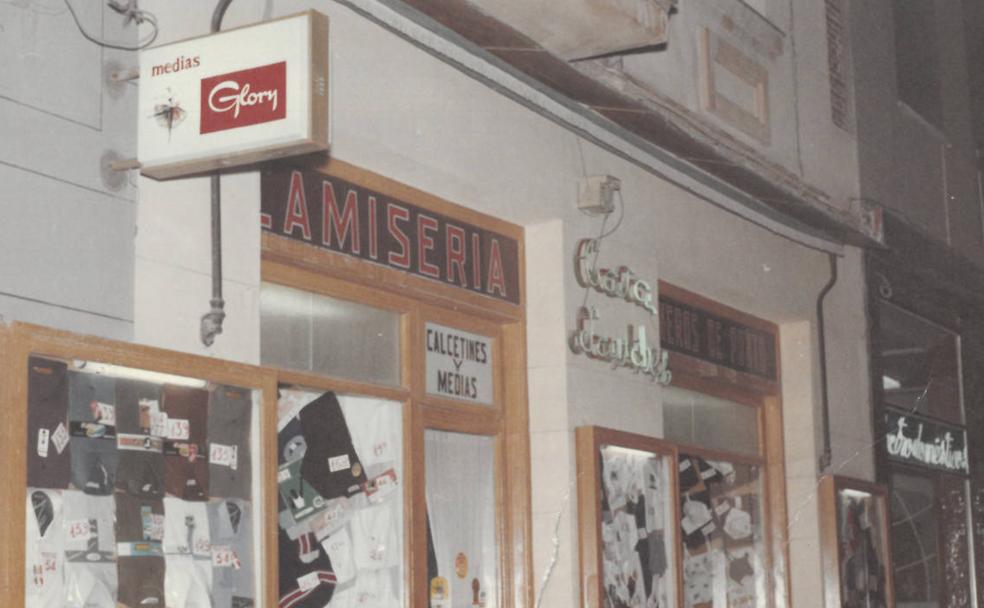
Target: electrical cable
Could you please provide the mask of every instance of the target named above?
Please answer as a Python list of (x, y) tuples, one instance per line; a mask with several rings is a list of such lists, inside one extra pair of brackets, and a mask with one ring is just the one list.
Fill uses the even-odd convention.
[(148, 23), (152, 26), (153, 30), (147, 39), (135, 46), (117, 44), (104, 41), (95, 37), (85, 30), (74, 8), (69, 0), (63, 0), (66, 6), (82, 36), (91, 42), (105, 48), (127, 51), (135, 51), (144, 49), (151, 45), (157, 38), (159, 31), (158, 23), (155, 16), (145, 11), (138, 10), (133, 13), (135, 22), (138, 24)]

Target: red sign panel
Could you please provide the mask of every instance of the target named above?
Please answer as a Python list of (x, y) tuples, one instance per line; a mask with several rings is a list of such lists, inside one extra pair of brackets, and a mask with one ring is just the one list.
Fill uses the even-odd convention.
[(204, 134), (284, 119), (286, 115), (286, 61), (210, 77), (201, 80), (201, 114), (200, 133)]
[(261, 181), (261, 226), (267, 231), (339, 253), (356, 257), (516, 304), (520, 301), (518, 246), (517, 240), (475, 226), (340, 179), (312, 171), (288, 170), (263, 171)]

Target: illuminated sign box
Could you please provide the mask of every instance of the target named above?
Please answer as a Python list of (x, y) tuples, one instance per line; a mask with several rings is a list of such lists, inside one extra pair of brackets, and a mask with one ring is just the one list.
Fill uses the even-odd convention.
[(142, 174), (157, 179), (166, 179), (255, 163), (260, 161), (328, 150), (328, 17), (314, 10), (296, 15), (155, 47), (140, 53), (138, 136), (138, 156)]

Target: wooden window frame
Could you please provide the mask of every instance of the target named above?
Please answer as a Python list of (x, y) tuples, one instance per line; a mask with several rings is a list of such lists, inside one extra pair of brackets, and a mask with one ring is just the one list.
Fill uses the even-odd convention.
[(257, 572), (263, 572), (258, 596), (264, 605), (276, 606), (278, 600), (277, 585), (278, 560), (277, 553), (276, 399), (277, 391), (276, 376), (270, 369), (128, 343), (76, 334), (30, 324), (17, 322), (5, 329), (0, 325), (0, 402), (5, 413), (5, 424), (0, 425), (0, 455), (5, 465), (7, 487), (13, 490), (0, 493), (0, 513), (5, 514), (0, 526), (0, 559), (5, 565), (0, 574), (0, 594), (10, 606), (23, 606), (25, 599), (25, 522), (24, 499), (27, 486), (27, 458), (28, 358), (33, 355), (63, 359), (80, 359), (162, 373), (189, 377), (261, 391), (260, 420), (259, 470), (255, 479), (261, 484), (263, 527), (261, 535), (262, 547), (254, 547), (254, 555), (262, 557), (262, 564), (257, 564)]
[(890, 516), (887, 503), (887, 491), (886, 486), (848, 477), (828, 474), (821, 478), (819, 486), (821, 543), (821, 556), (823, 568), (823, 585), (826, 608), (841, 608), (841, 582), (840, 578), (841, 562), (837, 502), (838, 491), (847, 489), (871, 494), (876, 500), (882, 523), (881, 534), (882, 554), (884, 569), (886, 596), (886, 607), (891, 608), (895, 606), (892, 560), (891, 561)]
[[(488, 297), (464, 289), (264, 232), (261, 237), (261, 281), (393, 311), (401, 315), (400, 348), (400, 386), (393, 386), (353, 381), (313, 372), (275, 369), (277, 381), (307, 388), (390, 399), (403, 404), (404, 503), (406, 510), (405, 597), (409, 606), (422, 608), (430, 605), (427, 571), (427, 544), (424, 451), (424, 432), (431, 429), (494, 437), (494, 443), (499, 594), (501, 608), (525, 608), (533, 605), (528, 415), (526, 374), (524, 229), (455, 204), (333, 158), (311, 169), (513, 239), (518, 243), (519, 305)], [(493, 342), (493, 406), (477, 405), (425, 393), (424, 328), (427, 321), (490, 337)]]
[[(758, 459), (752, 458), (763, 468), (763, 514), (765, 526), (771, 604), (777, 606), (791, 606), (788, 512), (786, 484), (782, 398), (782, 375), (779, 330), (777, 325), (670, 283), (660, 280), (658, 284), (658, 294), (737, 323), (772, 335), (775, 347), (775, 370), (776, 380), (772, 381), (749, 373), (738, 371), (679, 352), (668, 351), (668, 366), (672, 373), (672, 386), (758, 408)], [(675, 443), (680, 449), (696, 455), (709, 454), (746, 463), (749, 458), (743, 454), (709, 450), (683, 443)]]

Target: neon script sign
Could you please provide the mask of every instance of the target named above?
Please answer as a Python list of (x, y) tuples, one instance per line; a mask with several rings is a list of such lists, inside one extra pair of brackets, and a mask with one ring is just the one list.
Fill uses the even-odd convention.
[(885, 429), (886, 449), (889, 459), (900, 462), (928, 467), (950, 472), (969, 473), (966, 433), (963, 429), (920, 417), (910, 413), (904, 413), (887, 409), (885, 415), (886, 431)]
[[(613, 369), (624, 367), (643, 374), (667, 386), (671, 380), (671, 373), (668, 368), (668, 353), (657, 346), (650, 345), (645, 325), (629, 325), (625, 336), (611, 336), (597, 333), (593, 323), (600, 318), (597, 309), (592, 306), (583, 306), (578, 309), (575, 329), (571, 336), (570, 345), (573, 353), (609, 363)], [(594, 269), (587, 260), (598, 251), (599, 243), (597, 239), (581, 239), (578, 244), (575, 259), (575, 274), (579, 284), (586, 289), (592, 289), (614, 299), (622, 299), (647, 311), (652, 317), (659, 317), (651, 284), (640, 278), (625, 265), (617, 269)]]

